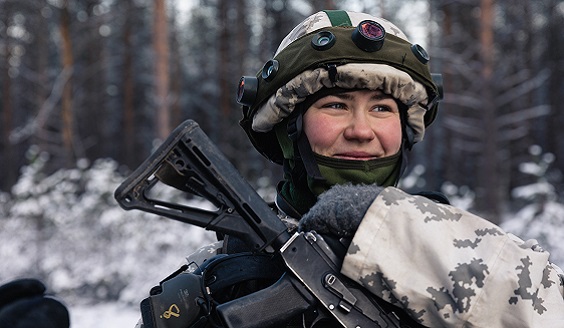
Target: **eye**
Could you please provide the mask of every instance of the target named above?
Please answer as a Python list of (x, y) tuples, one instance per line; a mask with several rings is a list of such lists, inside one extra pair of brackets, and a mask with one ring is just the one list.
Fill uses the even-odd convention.
[(371, 111), (376, 112), (393, 112), (393, 110), (390, 106), (382, 105), (377, 105), (373, 106)]
[(346, 107), (347, 106), (343, 103), (339, 102), (331, 102), (326, 104), (325, 104), (321, 107), (325, 108), (338, 109), (345, 109)]

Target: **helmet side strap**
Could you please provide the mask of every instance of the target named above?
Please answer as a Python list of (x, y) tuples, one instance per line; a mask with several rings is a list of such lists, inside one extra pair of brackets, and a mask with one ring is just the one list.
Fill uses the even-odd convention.
[(294, 144), (295, 159), (297, 163), (303, 163), (307, 175), (315, 180), (325, 180), (322, 176), (314, 156), (308, 139), (306, 135), (303, 131), (303, 110), (296, 110), (297, 114), (291, 116), (288, 122), (288, 135)]

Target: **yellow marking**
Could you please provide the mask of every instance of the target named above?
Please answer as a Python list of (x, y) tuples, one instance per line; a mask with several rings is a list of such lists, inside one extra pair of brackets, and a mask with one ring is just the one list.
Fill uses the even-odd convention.
[(175, 304), (172, 304), (167, 311), (166, 311), (159, 317), (162, 318), (168, 319), (172, 317), (170, 316), (179, 317), (180, 315), (180, 311), (179, 307)]

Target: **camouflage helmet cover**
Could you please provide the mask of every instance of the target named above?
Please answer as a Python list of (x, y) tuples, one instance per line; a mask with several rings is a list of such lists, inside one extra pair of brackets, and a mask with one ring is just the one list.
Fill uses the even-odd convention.
[[(380, 90), (392, 96), (407, 106), (407, 123), (413, 131), (414, 142), (422, 141), (426, 127), (434, 120), (440, 95), (439, 87), (434, 82), (427, 64), (426, 54), (421, 47), (410, 43), (404, 33), (387, 20), (362, 13), (339, 11), (322, 11), (310, 16), (297, 26), (284, 38), (274, 56), (257, 75), (258, 83), (256, 95), (252, 104), (243, 107), (243, 117), (241, 124), (254, 146), (265, 156), (275, 163), (282, 163), (283, 156), (273, 128), (291, 114), (295, 107), (309, 96), (325, 88), (363, 89)], [(361, 49), (352, 41), (351, 34), (361, 21), (371, 20), (381, 25), (386, 31), (382, 48), (378, 51), (370, 52)], [(331, 32), (335, 40), (335, 45), (321, 50), (313, 48), (310, 41), (325, 30)], [(273, 63), (277, 64), (272, 74), (265, 76), (264, 71)]]

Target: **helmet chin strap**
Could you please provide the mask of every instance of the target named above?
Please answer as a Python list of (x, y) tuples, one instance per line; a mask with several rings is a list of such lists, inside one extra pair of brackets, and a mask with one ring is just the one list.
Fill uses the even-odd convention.
[(299, 109), (298, 114), (294, 115), (289, 119), (287, 127), (288, 132), (288, 136), (294, 144), (294, 158), (297, 163), (303, 163), (305, 169), (307, 174), (311, 179), (323, 181), (326, 179), (321, 174), (319, 168), (315, 159), (308, 139), (306, 135), (303, 131), (303, 111)]
[(402, 141), (401, 150), (402, 154), (400, 172), (397, 180), (396, 185), (405, 172), (407, 168), (408, 158), (408, 153), (412, 148), (415, 143), (415, 133), (412, 127), (408, 123), (407, 110), (407, 106), (398, 101), (395, 102), (398, 104), (402, 129)]

